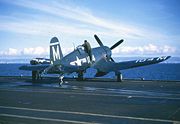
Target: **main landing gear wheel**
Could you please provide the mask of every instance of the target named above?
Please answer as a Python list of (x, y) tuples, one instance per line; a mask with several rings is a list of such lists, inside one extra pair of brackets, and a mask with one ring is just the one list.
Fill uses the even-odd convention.
[(39, 71), (32, 71), (32, 80), (33, 82), (37, 80), (39, 80), (40, 76)]
[(122, 78), (123, 78), (121, 73), (117, 73), (116, 75), (117, 79), (117, 82), (122, 82)]
[(35, 81), (37, 77), (37, 71), (32, 71), (32, 81)]

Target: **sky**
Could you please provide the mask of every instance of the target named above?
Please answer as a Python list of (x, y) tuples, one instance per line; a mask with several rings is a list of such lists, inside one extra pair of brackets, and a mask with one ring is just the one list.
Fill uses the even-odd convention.
[(121, 39), (124, 39), (124, 42), (112, 51), (113, 55), (118, 57), (125, 56), (161, 56), (165, 55), (178, 56), (180, 55), (180, 50), (178, 49), (180, 45), (180, 0), (12, 0), (0, 0), (0, 57), (25, 57), (29, 56), (34, 57), (48, 57), (49, 53), (49, 43), (51, 38), (55, 36), (59, 38), (63, 53), (67, 54), (79, 45), (83, 44), (83, 40), (88, 40), (93, 48), (99, 46), (92, 35), (96, 34), (99, 36), (104, 45), (111, 47), (115, 43)]

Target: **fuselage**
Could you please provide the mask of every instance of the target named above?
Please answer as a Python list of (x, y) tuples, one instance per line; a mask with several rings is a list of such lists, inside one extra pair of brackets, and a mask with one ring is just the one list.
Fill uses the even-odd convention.
[[(90, 62), (90, 57), (89, 59), (88, 53), (87, 53), (83, 50), (84, 49), (80, 47), (76, 49), (72, 52), (62, 58), (60, 62), (60, 69), (67, 72), (76, 72), (80, 70), (85, 70), (91, 66), (92, 64), (92, 62)], [(92, 59), (93, 63), (96, 63), (97, 62), (104, 57), (106, 57), (108, 60), (111, 56), (111, 51), (109, 47), (105, 46), (100, 46), (102, 47), (97, 47), (92, 49)]]

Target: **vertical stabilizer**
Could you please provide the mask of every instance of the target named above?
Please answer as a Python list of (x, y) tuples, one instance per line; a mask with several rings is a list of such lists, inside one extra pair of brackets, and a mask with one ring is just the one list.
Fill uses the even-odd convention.
[(62, 59), (63, 57), (63, 56), (59, 41), (57, 37), (53, 37), (50, 42), (50, 59), (52, 64), (56, 65), (60, 64), (61, 57)]

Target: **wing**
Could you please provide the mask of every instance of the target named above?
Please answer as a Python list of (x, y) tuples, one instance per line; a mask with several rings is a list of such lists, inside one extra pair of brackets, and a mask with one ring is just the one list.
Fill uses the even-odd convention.
[(159, 57), (151, 58), (136, 60), (132, 61), (128, 61), (116, 63), (116, 67), (121, 70), (132, 68), (136, 67), (149, 65), (159, 63), (166, 60), (170, 58), (170, 56), (162, 56), (164, 57)]
[(61, 74), (65, 73), (70, 74), (68, 73), (78, 72), (79, 70), (83, 70), (87, 69), (83, 67), (82, 68), (75, 66), (55, 66), (51, 64), (39, 64), (35, 65), (24, 65), (18, 68), (21, 70), (32, 71), (38, 71), (42, 72), (42, 70), (44, 74)]
[(49, 64), (39, 64), (35, 65), (24, 65), (18, 68), (21, 70), (34, 71), (42, 71), (49, 67), (51, 65)]
[(121, 62), (117, 63), (110, 61), (108, 61), (104, 58), (99, 61), (98, 62), (94, 64), (94, 68), (96, 68), (97, 69), (99, 73), (98, 72), (96, 76), (101, 75), (102, 73), (102, 75), (112, 71), (117, 72), (117, 71), (131, 68), (143, 66), (149, 65), (161, 62), (166, 60), (170, 58), (170, 56), (164, 56), (162, 57), (150, 58), (138, 60), (128, 61)]

